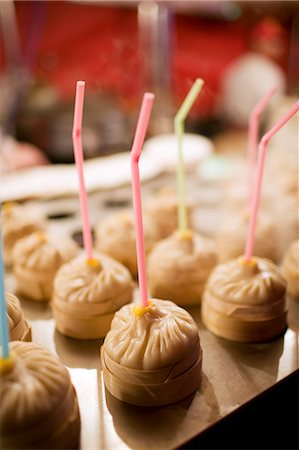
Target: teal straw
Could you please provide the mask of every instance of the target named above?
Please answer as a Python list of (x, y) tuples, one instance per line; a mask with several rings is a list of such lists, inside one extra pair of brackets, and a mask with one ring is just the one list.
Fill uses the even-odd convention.
[(8, 335), (7, 316), (6, 305), (4, 285), (4, 273), (3, 256), (2, 247), (3, 249), (1, 229), (0, 231), (0, 340), (2, 348), (2, 358), (6, 360), (9, 356), (9, 347), (8, 343), (9, 343)]

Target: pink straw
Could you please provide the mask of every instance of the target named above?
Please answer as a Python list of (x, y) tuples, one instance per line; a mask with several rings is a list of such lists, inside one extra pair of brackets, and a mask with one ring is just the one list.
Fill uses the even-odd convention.
[(154, 94), (150, 93), (145, 93), (143, 99), (136, 130), (131, 152), (131, 164), (132, 182), (133, 204), (136, 233), (136, 246), (138, 270), (138, 276), (140, 288), (141, 304), (144, 308), (148, 306), (148, 291), (147, 284), (146, 263), (144, 243), (141, 194), (139, 170), (138, 164), (142, 149), (146, 133), (154, 99)]
[(251, 209), (249, 229), (245, 249), (245, 261), (250, 262), (253, 252), (254, 241), (256, 222), (258, 209), (259, 205), (261, 188), (263, 172), (264, 163), (267, 146), (270, 140), (299, 110), (299, 100), (293, 106), (263, 137), (260, 142), (259, 147), (259, 153), (258, 158), (256, 175), (253, 196), (251, 205)]
[(267, 106), (270, 100), (277, 90), (277, 87), (272, 87), (261, 99), (254, 107), (250, 114), (249, 121), (248, 151), (248, 201), (250, 205), (251, 199), (251, 193), (254, 179), (254, 175), (256, 166), (257, 154), (258, 141), (259, 129), (260, 117), (263, 112)]
[(76, 87), (76, 93), (74, 114), (73, 129), (72, 133), (74, 152), (75, 161), (77, 168), (79, 180), (79, 190), (82, 221), (82, 226), (84, 246), (88, 260), (92, 260), (92, 237), (88, 214), (87, 197), (84, 179), (83, 168), (83, 156), (81, 132), (82, 124), (85, 83), (84, 81), (78, 81)]

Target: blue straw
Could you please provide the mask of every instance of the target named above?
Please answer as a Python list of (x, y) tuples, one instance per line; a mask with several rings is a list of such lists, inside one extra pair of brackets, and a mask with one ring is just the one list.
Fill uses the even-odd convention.
[(8, 332), (7, 320), (6, 303), (4, 291), (4, 271), (2, 251), (2, 240), (1, 229), (0, 231), (0, 340), (2, 348), (2, 358), (5, 359), (9, 357)]

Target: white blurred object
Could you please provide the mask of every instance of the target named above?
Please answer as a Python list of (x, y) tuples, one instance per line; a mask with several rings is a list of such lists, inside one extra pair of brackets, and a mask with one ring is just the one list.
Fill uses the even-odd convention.
[(236, 173), (239, 173), (240, 166), (241, 164), (242, 175), (244, 180), (243, 172), (244, 162), (242, 159), (230, 156), (224, 155), (213, 154), (200, 163), (196, 168), (196, 172), (201, 181), (205, 183), (212, 183), (212, 184), (220, 182), (221, 183), (228, 182), (234, 177)]
[[(150, 159), (154, 160), (165, 170), (175, 170), (178, 162), (178, 144), (176, 134), (162, 134), (151, 138), (146, 141), (143, 148), (143, 153), (147, 155)], [(212, 141), (204, 136), (189, 133), (185, 133), (183, 140), (183, 152), (184, 162), (187, 168), (192, 167), (208, 156), (213, 153), (214, 147)]]
[[(6, 201), (23, 200), (29, 198), (47, 198), (58, 197), (66, 195), (78, 195), (78, 178), (76, 168), (74, 164), (63, 165), (63, 164), (40, 167), (36, 167), (6, 174), (2, 178), (2, 200)], [(100, 157), (88, 160), (84, 164), (84, 172), (87, 192), (92, 192), (96, 190), (103, 190), (110, 189), (125, 185), (130, 184), (131, 180), (130, 159), (130, 153), (121, 153), (105, 157)], [(146, 157), (142, 156), (140, 162), (140, 177), (142, 181), (154, 178), (163, 170), (153, 161)]]
[[(2, 177), (2, 201), (23, 200), (29, 198), (47, 198), (78, 194), (78, 182), (75, 164), (64, 165), (60, 164), (43, 167), (38, 167), (5, 174)], [(87, 192), (117, 188), (131, 183), (130, 153), (126, 152), (104, 157), (100, 157), (88, 160), (84, 164), (84, 170)], [(165, 172), (174, 170), (177, 163), (177, 142), (174, 135), (164, 135), (149, 139), (145, 144), (140, 160), (140, 176), (142, 181), (150, 180)], [(201, 136), (186, 134), (184, 141), (184, 156), (186, 167), (193, 167), (194, 163), (199, 161), (212, 152), (213, 146), (210, 140)]]
[[(259, 100), (269, 91), (269, 88), (276, 86), (279, 93), (284, 93), (286, 89), (286, 81), (285, 76), (281, 68), (268, 58), (258, 53), (251, 52), (241, 57), (231, 64), (224, 74), (221, 89), (220, 111), (231, 122), (235, 125), (247, 127), (250, 113)], [(273, 104), (274, 100), (269, 103)]]

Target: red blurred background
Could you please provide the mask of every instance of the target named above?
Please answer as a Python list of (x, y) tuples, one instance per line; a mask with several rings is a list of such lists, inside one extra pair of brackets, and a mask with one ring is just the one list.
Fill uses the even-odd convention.
[[(20, 37), (21, 59), (32, 75), (35, 82), (55, 89), (61, 104), (68, 104), (71, 110), (76, 80), (83, 79), (87, 82), (87, 93), (92, 97), (98, 95), (114, 100), (124, 115), (135, 115), (141, 96), (146, 88), (156, 91), (156, 103), (164, 113), (171, 116), (184, 97), (195, 79), (199, 76), (205, 80), (205, 88), (190, 115), (206, 122), (215, 118), (220, 85), (223, 74), (233, 61), (254, 47), (257, 41), (270, 39), (260, 25), (266, 17), (276, 20), (280, 28), (278, 39), (283, 50), (275, 60), (285, 71), (289, 91), (298, 86), (299, 72), (298, 63), (290, 62), (291, 54), (295, 51), (290, 47), (295, 26), (299, 24), (296, 2), (232, 2), (228, 1), (200, 2), (156, 2), (168, 9), (167, 29), (160, 28), (160, 40), (156, 45), (156, 53), (164, 46), (164, 52), (160, 52), (158, 69), (153, 68), (157, 54), (148, 54), (140, 26), (139, 5), (146, 2), (127, 1), (119, 2), (20, 1), (15, 4), (18, 32)], [(53, 129), (45, 131), (46, 125), (38, 118), (38, 125), (29, 123), (26, 109), (22, 108), (20, 123), (17, 131), (21, 138), (29, 140), (46, 149), (55, 144), (47, 142), (53, 134)], [(3, 75), (8, 64), (2, 41), (1, 45), (0, 66)], [(130, 128), (130, 124), (124, 123), (124, 127)], [(103, 116), (104, 107), (98, 114)], [(30, 133), (25, 132), (27, 127), (31, 129)], [(170, 58), (163, 62), (163, 57)], [(147, 50), (152, 53), (152, 47)]]
[[(45, 2), (22, 1), (15, 3), (22, 50), (26, 62), (32, 65), (32, 69), (36, 75), (57, 87), (61, 96), (68, 98), (73, 95), (76, 80), (85, 79), (88, 85), (92, 88), (114, 92), (128, 102), (138, 100), (143, 85), (138, 37), (137, 7), (111, 7), (99, 4), (80, 4), (63, 1)], [(173, 32), (171, 61), (172, 87), (176, 102), (180, 101), (198, 74), (205, 79), (208, 89), (200, 104), (200, 108), (208, 114), (212, 113), (214, 101), (218, 93), (219, 81), (224, 71), (234, 59), (248, 50), (254, 25), (268, 13), (278, 13), (280, 9), (271, 8), (268, 1), (268, 8), (252, 8), (249, 14), (244, 14), (238, 20), (218, 18), (216, 7), (214, 18), (206, 17), (206, 9), (196, 11), (191, 14), (183, 10), (178, 12), (173, 8)], [(289, 41), (291, 29), (290, 14), (285, 13), (279, 16), (283, 28), (286, 48), (280, 62), (286, 73), (289, 59)], [(5, 55), (1, 51), (1, 68), (4, 69)], [(32, 42), (36, 36), (39, 42)]]

